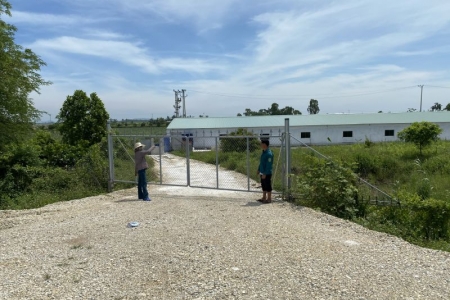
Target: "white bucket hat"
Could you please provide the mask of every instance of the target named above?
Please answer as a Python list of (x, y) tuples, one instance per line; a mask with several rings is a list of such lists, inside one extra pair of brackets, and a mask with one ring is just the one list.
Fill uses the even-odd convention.
[(135, 150), (140, 147), (145, 147), (145, 145), (139, 142), (137, 142), (136, 144), (135, 142), (134, 148)]

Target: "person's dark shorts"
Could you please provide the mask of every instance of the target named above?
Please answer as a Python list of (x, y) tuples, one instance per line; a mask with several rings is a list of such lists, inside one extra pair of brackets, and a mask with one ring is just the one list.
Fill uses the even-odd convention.
[(271, 179), (272, 175), (266, 175), (266, 177), (264, 180), (261, 175), (261, 182), (262, 190), (266, 192), (271, 192), (272, 190)]

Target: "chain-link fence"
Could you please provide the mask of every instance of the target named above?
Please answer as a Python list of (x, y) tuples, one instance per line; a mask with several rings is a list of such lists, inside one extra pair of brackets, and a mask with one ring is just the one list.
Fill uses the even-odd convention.
[(399, 201), (366, 180), (352, 172), (352, 165), (345, 161), (334, 161), (328, 156), (320, 152), (317, 148), (313, 148), (300, 140), (291, 136), (291, 145), (296, 145), (290, 147), (290, 155), (292, 155), (290, 172), (293, 176), (291, 191), (295, 196), (300, 198), (304, 195), (299, 194), (304, 189), (304, 185), (308, 185), (308, 175), (315, 174), (311, 179), (325, 188), (320, 191), (326, 193), (328, 188), (331, 192), (335, 188), (336, 190), (350, 187), (346, 183), (354, 180), (354, 182), (357, 192), (355, 190), (356, 199), (362, 203), (385, 206), (395, 206), (400, 205)]
[[(127, 135), (119, 135), (109, 134), (110, 189), (114, 183), (131, 184), (136, 184), (134, 161), (134, 143), (140, 142), (147, 146), (143, 150), (156, 146), (147, 157), (148, 165), (147, 176), (149, 184), (157, 184), (228, 190), (256, 192), (261, 191), (258, 172), (259, 159), (261, 154), (260, 137), (256, 136), (238, 136), (200, 137), (187, 134), (171, 136)], [(275, 192), (281, 192), (283, 188), (283, 173), (286, 169), (283, 164), (282, 138), (278, 136), (264, 136), (274, 146), (270, 147), (274, 155), (272, 181)]]
[[(235, 135), (235, 133), (224, 133), (219, 136), (207, 135), (204, 131), (187, 134), (179, 133), (173, 133), (169, 136), (137, 135), (122, 135), (110, 133), (108, 141), (110, 178), (109, 185), (110, 191), (114, 183), (136, 184), (134, 165), (134, 143), (140, 142), (146, 145), (145, 149), (155, 146), (147, 158), (149, 165), (147, 176), (149, 184), (155, 184), (254, 192), (261, 191), (258, 169), (261, 154), (260, 139), (267, 139), (270, 143), (270, 148), (274, 156), (273, 161), (272, 180), (274, 191), (282, 193), (289, 198), (303, 196), (298, 194), (308, 182), (303, 179), (312, 172), (318, 173), (310, 178), (311, 182), (322, 180), (321, 185), (326, 192), (327, 188), (340, 192), (339, 181), (356, 177), (357, 199), (362, 202), (379, 205), (399, 205), (398, 201), (385, 192), (358, 176), (349, 175), (346, 179), (344, 175), (352, 173), (349, 167), (335, 162), (325, 155), (289, 134), (289, 123), (286, 119), (285, 132), (280, 135), (260, 134)], [(335, 177), (331, 173), (335, 171), (340, 168)]]

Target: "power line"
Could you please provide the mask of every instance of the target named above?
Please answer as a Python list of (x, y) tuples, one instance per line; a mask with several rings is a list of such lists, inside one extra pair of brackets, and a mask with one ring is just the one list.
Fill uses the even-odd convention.
[[(264, 99), (272, 99), (276, 98), (291, 99), (297, 99), (300, 97), (309, 97), (312, 95), (285, 95), (281, 96), (277, 95), (271, 96), (267, 96), (251, 94), (240, 94), (218, 93), (210, 92), (194, 90), (190, 90), (193, 92), (218, 96), (231, 98)], [(339, 95), (331, 94), (319, 94), (313, 96), (315, 97), (324, 99), (325, 98), (333, 98), (352, 97), (376, 94), (394, 91), (413, 88), (417, 86), (407, 86), (409, 87), (404, 87), (392, 89), (362, 93), (352, 94), (343, 94)], [(327, 96), (332, 95), (334, 96)]]
[(427, 87), (442, 88), (446, 89), (450, 89), (450, 87), (436, 86), (431, 85), (427, 85)]
[(406, 87), (393, 89), (381, 91), (364, 93), (356, 94), (345, 94), (337, 96), (322, 97), (322, 96), (320, 97), (321, 99), (332, 98), (353, 97), (360, 96), (377, 94), (400, 90), (413, 88), (416, 86), (408, 86), (410, 87)]

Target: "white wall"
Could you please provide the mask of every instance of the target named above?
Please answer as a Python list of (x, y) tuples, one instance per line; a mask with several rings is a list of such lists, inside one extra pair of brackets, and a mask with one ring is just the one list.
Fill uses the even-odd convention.
[[(327, 125), (316, 126), (290, 127), (291, 136), (295, 138), (291, 142), (292, 145), (299, 145), (302, 143), (295, 141), (298, 140), (309, 145), (340, 144), (365, 142), (366, 136), (371, 142), (398, 141), (397, 133), (412, 124), (381, 124), (369, 125), (353, 125), (325, 126)], [(172, 130), (167, 132), (173, 137), (180, 136), (184, 133), (189, 133), (193, 134), (194, 144), (194, 148), (214, 148), (215, 144), (215, 137), (236, 131), (238, 128), (230, 128), (228, 129), (209, 129), (187, 130)], [(264, 134), (270, 134), (270, 141), (272, 146), (278, 146), (281, 144), (279, 136), (283, 133), (284, 127), (271, 128), (267, 127), (265, 128), (248, 128), (247, 130), (257, 135)], [(438, 124), (444, 131), (439, 137), (444, 140), (450, 140), (450, 123), (440, 123)], [(172, 139), (172, 148), (177, 149), (181, 148), (181, 143)], [(301, 138), (301, 132), (310, 132), (312, 138)], [(343, 131), (352, 131), (353, 137), (343, 137)], [(394, 136), (385, 136), (385, 130), (394, 130)]]
[[(294, 128), (290, 128), (291, 135), (296, 139), (300, 140), (304, 143), (312, 145), (353, 143), (364, 142), (366, 138), (373, 142), (398, 141), (397, 134), (405, 128), (412, 124), (377, 124), (375, 125), (352, 125), (330, 126), (309, 126)], [(443, 133), (439, 136), (442, 140), (450, 140), (450, 123), (437, 124), (443, 129)], [(343, 137), (343, 131), (353, 131), (353, 137)], [(301, 138), (301, 132), (311, 132), (311, 138)], [(394, 130), (394, 136), (385, 136), (385, 130)]]

